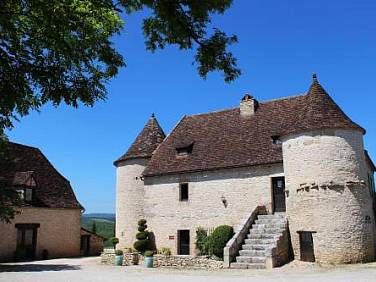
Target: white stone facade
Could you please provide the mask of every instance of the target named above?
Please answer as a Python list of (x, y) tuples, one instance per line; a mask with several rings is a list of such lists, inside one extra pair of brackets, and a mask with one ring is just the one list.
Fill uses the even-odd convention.
[[(342, 263), (363, 262), (373, 260), (375, 255), (375, 223), (372, 194), (369, 184), (369, 179), (373, 172), (365, 157), (362, 132), (356, 130), (334, 129), (326, 129), (281, 137), (283, 158), (283, 163), (258, 166), (156, 176), (141, 177), (143, 171), (148, 164), (149, 158), (140, 158), (128, 160), (117, 164), (116, 236), (120, 239), (119, 248), (132, 247), (137, 233), (137, 221), (142, 218), (147, 219), (148, 230), (154, 233), (157, 248), (167, 247), (171, 249), (173, 254), (178, 254), (178, 230), (190, 230), (190, 255), (196, 255), (195, 244), (196, 231), (199, 226), (210, 230), (220, 225), (227, 224), (235, 227), (236, 232), (238, 224), (258, 206), (265, 206), (269, 213), (273, 213), (272, 177), (285, 176), (286, 186), (286, 212), (295, 259), (300, 259), (300, 250), (299, 231), (312, 231), (315, 260), (324, 263)], [(188, 201), (179, 201), (179, 186), (183, 183), (188, 183)]]
[(327, 263), (345, 263), (371, 261), (374, 257), (374, 214), (372, 208), (372, 201), (367, 182), (367, 173), (362, 133), (358, 131), (344, 130), (327, 130), (286, 136), (283, 140), (283, 155), (286, 184), (286, 210), (294, 253), (296, 259), (300, 259), (300, 248), (298, 231), (312, 231), (316, 261)]
[[(197, 173), (145, 178), (144, 212), (150, 231), (154, 232), (157, 248), (166, 247), (171, 248), (173, 254), (177, 254), (177, 230), (190, 230), (190, 254), (195, 254), (195, 240), (197, 228), (201, 226), (209, 230), (223, 224), (227, 224), (235, 227), (253, 210), (259, 205), (264, 205), (271, 211), (272, 206), (271, 178), (283, 175), (282, 163), (273, 165), (221, 170)], [(189, 183), (189, 196), (188, 201), (179, 201), (179, 183)]]
[(144, 184), (142, 176), (143, 171), (147, 165), (148, 159), (140, 158), (124, 161), (117, 165), (116, 177), (117, 175), (116, 184), (116, 237), (119, 238), (119, 248), (127, 248), (132, 247), (135, 240), (135, 236), (137, 232), (137, 221), (142, 218), (144, 218)]

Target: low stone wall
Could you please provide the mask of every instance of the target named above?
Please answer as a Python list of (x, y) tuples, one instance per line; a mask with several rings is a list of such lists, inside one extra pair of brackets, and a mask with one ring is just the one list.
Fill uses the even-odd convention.
[(154, 255), (154, 267), (167, 267), (186, 268), (209, 269), (223, 269), (223, 261), (212, 260), (205, 256), (172, 256), (158, 255)]
[[(114, 265), (115, 261), (115, 254), (113, 250), (107, 250), (106, 249), (102, 252), (101, 257), (101, 263), (103, 264), (110, 265)], [(132, 262), (132, 254), (130, 253), (124, 253), (123, 258), (123, 266), (126, 266), (133, 265)], [(143, 263), (144, 257), (140, 255), (139, 256), (139, 264)]]
[[(201, 269), (223, 269), (223, 261), (212, 260), (205, 256), (176, 256), (154, 255), (154, 261), (153, 266), (156, 267), (186, 268)], [(113, 250), (105, 250), (101, 255), (101, 263), (108, 265), (114, 265), (115, 259), (115, 254)], [(123, 256), (123, 266), (127, 266), (132, 265), (132, 253), (125, 253)], [(139, 255), (139, 264), (143, 264), (144, 258), (142, 255)]]

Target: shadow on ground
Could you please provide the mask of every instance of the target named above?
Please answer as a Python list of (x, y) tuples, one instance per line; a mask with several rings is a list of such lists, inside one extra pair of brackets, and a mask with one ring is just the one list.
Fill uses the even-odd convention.
[(13, 265), (0, 265), (0, 273), (3, 272), (34, 272), (53, 271), (57, 271), (76, 270), (80, 270), (81, 268), (82, 267), (76, 265), (60, 264), (15, 264)]

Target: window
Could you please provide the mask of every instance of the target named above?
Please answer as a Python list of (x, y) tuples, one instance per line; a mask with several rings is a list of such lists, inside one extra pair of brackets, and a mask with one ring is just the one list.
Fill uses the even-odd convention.
[(188, 201), (189, 191), (188, 187), (188, 183), (182, 183), (181, 185), (180, 183), (179, 192), (179, 200), (182, 201)]
[(280, 136), (273, 136), (271, 137), (272, 139), (273, 144), (277, 145), (281, 145), (282, 143), (281, 139), (280, 141)]
[(33, 190), (29, 188), (25, 188), (25, 195), (24, 200), (27, 202), (32, 202), (33, 198)]
[(179, 156), (186, 156), (192, 153), (193, 147), (193, 143), (187, 146), (181, 147), (176, 148), (177, 154)]

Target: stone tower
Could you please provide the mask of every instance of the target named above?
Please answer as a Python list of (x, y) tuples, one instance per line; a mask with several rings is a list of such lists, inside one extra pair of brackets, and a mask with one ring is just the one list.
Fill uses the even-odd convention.
[(119, 240), (118, 248), (132, 247), (135, 240), (135, 236), (137, 232), (137, 224), (138, 220), (144, 217), (143, 207), (144, 201), (144, 186), (142, 173), (151, 158), (154, 151), (164, 139), (165, 135), (157, 120), (153, 114), (141, 132), (125, 154), (114, 162), (116, 169), (116, 236)]
[(374, 257), (374, 235), (375, 221), (367, 179), (366, 158), (363, 143), (363, 137), (365, 130), (350, 120), (331, 98), (319, 83), (314, 75), (312, 84), (302, 103), (301, 108), (297, 108), (293, 127), (285, 129), (283, 136), (281, 136), (284, 168), (286, 183), (286, 212), (289, 223), (291, 238), (295, 259), (300, 259), (303, 254), (300, 249), (303, 239), (302, 234), (313, 239), (314, 254), (316, 261), (326, 263), (343, 263), (371, 261)]

